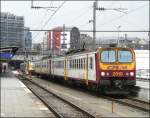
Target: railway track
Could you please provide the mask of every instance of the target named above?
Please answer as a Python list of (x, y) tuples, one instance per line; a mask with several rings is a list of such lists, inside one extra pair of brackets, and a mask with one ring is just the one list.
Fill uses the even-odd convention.
[[(145, 101), (131, 97), (128, 97), (120, 99), (106, 96), (100, 95), (95, 94), (97, 95), (95, 96), (98, 96), (102, 98), (107, 99), (113, 102), (121, 104), (132, 107), (133, 108), (141, 110), (145, 112), (149, 112), (150, 110), (150, 102), (146, 101)], [(92, 95), (94, 95), (93, 93)]]
[(53, 93), (40, 85), (36, 83), (31, 80), (29, 80), (25, 79), (21, 81), (38, 97), (49, 109), (53, 112), (55, 116), (60, 118), (69, 117), (80, 117), (84, 118), (85, 116), (85, 118), (89, 117), (90, 118), (94, 118), (95, 116), (91, 114), (87, 111), (86, 111), (83, 109), (82, 109), (76, 105), (59, 96), (54, 93)]
[(106, 97), (106, 99), (108, 99), (117, 103), (132, 107), (133, 108), (141, 110), (145, 112), (149, 112), (150, 110), (150, 102), (141, 100), (135, 98), (129, 97), (121, 99), (118, 99), (110, 97)]

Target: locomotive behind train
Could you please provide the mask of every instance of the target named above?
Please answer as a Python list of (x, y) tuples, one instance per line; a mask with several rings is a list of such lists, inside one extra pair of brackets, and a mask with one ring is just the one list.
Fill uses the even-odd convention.
[(84, 84), (89, 87), (95, 87), (96, 89), (108, 94), (127, 93), (128, 95), (130, 87), (134, 86), (136, 83), (136, 71), (135, 54), (133, 49), (129, 48), (109, 47), (111, 48), (99, 48), (95, 51), (91, 51), (91, 52), (88, 51), (71, 54), (70, 54), (63, 56), (47, 58), (39, 60), (33, 61), (34, 65), (34, 73), (49, 76), (49, 78), (53, 78), (56, 79), (58, 78), (62, 80), (69, 81), (76, 83), (78, 82)]

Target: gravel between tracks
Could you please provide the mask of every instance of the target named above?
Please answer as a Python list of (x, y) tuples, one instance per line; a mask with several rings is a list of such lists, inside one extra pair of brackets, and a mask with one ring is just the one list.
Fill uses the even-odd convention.
[(113, 112), (112, 114), (112, 102), (108, 100), (104, 99), (101, 98), (96, 96), (90, 95), (81, 91), (75, 90), (72, 89), (64, 86), (62, 86), (58, 84), (44, 80), (37, 78), (33, 77), (33, 79), (32, 80), (38, 83), (39, 83), (44, 87), (45, 87), (51, 91), (55, 92), (56, 94), (60, 95), (64, 98), (73, 102), (78, 105), (82, 108), (86, 110), (87, 110), (93, 114), (94, 114), (98, 117), (149, 117), (149, 113), (138, 110), (133, 109), (129, 107), (125, 106), (115, 103), (113, 104), (114, 106)]
[(80, 117), (84, 118), (85, 116), (85, 118), (90, 117), (90, 116), (84, 113), (78, 109), (75, 108), (69, 104), (65, 102), (59, 98), (55, 96), (46, 90), (34, 84), (29, 81), (25, 81), (24, 79), (24, 83), (33, 91), (39, 96), (49, 105), (55, 110), (63, 117), (75, 117), (80, 118)]

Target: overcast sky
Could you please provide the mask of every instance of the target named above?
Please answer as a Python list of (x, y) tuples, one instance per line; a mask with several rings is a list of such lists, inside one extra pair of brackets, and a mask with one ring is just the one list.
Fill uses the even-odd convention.
[[(54, 27), (59, 26), (63, 26), (63, 24), (70, 27), (75, 26), (82, 30), (84, 29), (88, 30), (92, 30), (92, 23), (89, 23), (89, 20), (92, 20), (93, 16), (93, 1), (85, 1), (87, 2), (79, 1), (68, 1), (64, 3), (64, 4), (56, 13), (50, 20), (48, 20), (57, 8), (51, 9), (31, 9), (31, 1), (1, 1), (1, 11), (4, 12), (9, 12), (19, 16), (24, 16), (25, 20), (25, 25), (26, 27), (30, 27), (30, 29), (39, 29), (43, 28), (44, 24), (48, 21), (47, 25), (45, 25), (44, 29), (51, 29)], [(112, 10), (100, 11), (96, 11), (97, 18), (97, 24), (96, 26), (97, 30), (117, 30), (117, 27), (121, 25), (120, 30), (149, 30), (149, 2), (147, 1), (118, 1), (120, 2), (114, 1), (98, 1), (98, 7), (113, 8), (123, 8), (128, 9), (124, 11), (128, 13), (127, 14), (120, 12)], [(49, 7), (51, 6), (56, 7), (60, 6), (63, 2), (63, 1), (46, 2), (38, 1), (34, 2), (34, 6)], [(44, 34), (42, 33), (41, 32), (38, 36), (37, 33), (39, 32), (34, 32), (32, 33), (34, 40), (33, 38), (33, 42), (41, 42)], [(128, 33), (129, 38), (130, 37), (134, 36), (138, 37), (147, 38), (148, 40), (148, 33)], [(96, 33), (97, 37), (118, 36), (118, 33), (110, 33), (106, 32), (108, 33)], [(120, 33), (119, 36), (124, 36), (125, 33)]]

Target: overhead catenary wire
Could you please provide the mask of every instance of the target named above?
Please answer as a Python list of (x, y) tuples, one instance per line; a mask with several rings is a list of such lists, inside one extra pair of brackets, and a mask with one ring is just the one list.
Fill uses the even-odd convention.
[(102, 26), (108, 24), (116, 20), (118, 20), (125, 16), (134, 12), (148, 5), (149, 4), (145, 4), (143, 5), (131, 10), (126, 14), (120, 15), (120, 16), (107, 21), (99, 25)]
[[(137, 8), (130, 10), (128, 14), (124, 14), (116, 18), (114, 18), (108, 21), (104, 22), (101, 26), (106, 25), (104, 24), (110, 23), (117, 19), (117, 20), (125, 16), (126, 15), (127, 15), (141, 8), (142, 8), (148, 4), (144, 4), (146, 5), (143, 5)], [(31, 30), (33, 31), (53, 31), (51, 30), (43, 30), (44, 27), (46, 27), (44, 26), (48, 24), (49, 20), (50, 19), (54, 16), (59, 9), (57, 9), (50, 17), (44, 25), (42, 29), (41, 27), (42, 30)], [(143, 31), (145, 30), (140, 31), (142, 30), (138, 31), (134, 31), (130, 30), (131, 31), (119, 31), (122, 32), (147, 32), (147, 30)], [(119, 32), (117, 31), (95, 31), (98, 32)], [(41, 32), (36, 33), (38, 34), (32, 39), (34, 40), (40, 33)], [(93, 32), (89, 30), (88, 31), (84, 30), (83, 30), (81, 31), (86, 32)], [(64, 3), (64, 2), (59, 6), (61, 7)], [(84, 23), (84, 26), (88, 24), (87, 22), (85, 25)]]
[(77, 16), (72, 19), (71, 22), (74, 23), (78, 21), (81, 17), (85, 16), (88, 12), (89, 11), (92, 9), (91, 5), (88, 7), (82, 12)]
[[(57, 7), (57, 8), (53, 13), (44, 24), (41, 29), (41, 31), (44, 27), (45, 29), (45, 27), (53, 17), (60, 9), (65, 3), (67, 1), (63, 1), (59, 7)], [(40, 29), (39, 31), (34, 37), (32, 40), (32, 42), (35, 38), (36, 40), (36, 38), (40, 33)]]
[[(149, 32), (149, 30), (119, 30), (121, 31), (115, 30), (97, 30), (94, 32)], [(55, 30), (43, 29), (41, 30), (31, 29), (28, 31), (35, 31), (40, 32), (44, 31), (42, 32), (49, 31), (55, 31), (58, 32), (56, 31), (60, 32), (61, 31)], [(78, 30), (81, 32), (93, 32), (93, 30), (86, 30), (82, 29), (84, 30)], [(65, 30), (66, 32), (71, 30)]]

